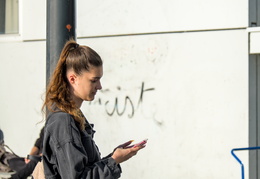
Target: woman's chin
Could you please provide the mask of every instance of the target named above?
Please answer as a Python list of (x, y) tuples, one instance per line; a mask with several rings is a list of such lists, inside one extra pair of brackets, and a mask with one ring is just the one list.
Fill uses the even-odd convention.
[(86, 101), (93, 101), (95, 98), (95, 96), (91, 97), (89, 97), (83, 100)]

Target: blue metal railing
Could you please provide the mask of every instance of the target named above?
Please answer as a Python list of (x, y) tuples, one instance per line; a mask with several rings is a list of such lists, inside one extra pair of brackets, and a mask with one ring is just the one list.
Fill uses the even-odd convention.
[(235, 148), (231, 150), (231, 153), (236, 160), (238, 161), (241, 166), (241, 169), (242, 179), (244, 179), (244, 166), (241, 160), (235, 155), (234, 151), (249, 150), (256, 150), (260, 149), (260, 146), (256, 146), (256, 147), (241, 148)]

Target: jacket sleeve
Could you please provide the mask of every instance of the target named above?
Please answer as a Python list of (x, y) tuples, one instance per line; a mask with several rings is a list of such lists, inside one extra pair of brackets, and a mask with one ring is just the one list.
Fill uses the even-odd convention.
[(73, 124), (73, 120), (68, 114), (61, 117), (64, 119), (54, 119), (50, 124), (46, 125), (44, 140), (44, 156), (43, 156), (45, 175), (46, 179), (51, 178), (58, 178), (59, 174), (62, 179), (79, 179), (77, 178), (86, 179), (115, 179), (119, 178), (121, 174), (121, 170), (120, 165), (117, 165), (114, 160), (110, 157), (104, 159), (100, 159), (99, 153), (91, 136), (86, 137), (90, 137), (84, 140), (85, 144), (83, 146), (82, 142), (80, 132), (77, 127)]
[(74, 144), (70, 142), (67, 142), (62, 148), (62, 150), (58, 151), (57, 156), (57, 160), (59, 164), (59, 166), (61, 178), (66, 178), (70, 179), (73, 178), (78, 179), (76, 178), (93, 179), (116, 179), (120, 177), (121, 172), (121, 168), (115, 162), (111, 157), (104, 159), (98, 161), (92, 164), (88, 164), (89, 157), (85, 154)]

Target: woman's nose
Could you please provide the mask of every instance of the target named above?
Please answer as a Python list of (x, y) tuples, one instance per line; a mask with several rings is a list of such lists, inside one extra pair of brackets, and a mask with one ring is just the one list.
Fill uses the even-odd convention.
[(99, 81), (96, 88), (97, 90), (101, 90), (102, 88), (101, 82)]

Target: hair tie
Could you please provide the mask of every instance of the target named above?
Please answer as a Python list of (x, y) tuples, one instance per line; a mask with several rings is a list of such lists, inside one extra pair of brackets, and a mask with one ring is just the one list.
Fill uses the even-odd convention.
[(74, 46), (73, 46), (68, 50), (71, 51), (77, 49), (79, 46), (79, 44), (75, 43)]

